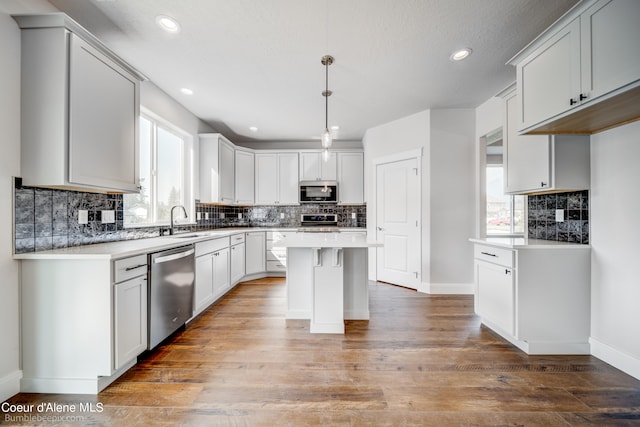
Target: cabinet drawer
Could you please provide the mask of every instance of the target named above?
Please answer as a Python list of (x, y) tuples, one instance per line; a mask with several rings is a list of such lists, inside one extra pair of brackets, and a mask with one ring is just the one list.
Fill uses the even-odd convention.
[(483, 260), (489, 262), (511, 268), (515, 267), (514, 266), (514, 251), (507, 249), (499, 248), (491, 246), (475, 245), (474, 250), (474, 257), (479, 260)]
[(240, 233), (242, 234), (237, 234), (230, 236), (230, 240), (231, 240), (230, 244), (233, 245), (246, 242), (245, 241), (245, 233)]
[(279, 261), (285, 263), (286, 259), (286, 249), (282, 248), (283, 249), (275, 249), (267, 251), (267, 261)]
[(139, 276), (147, 274), (147, 254), (117, 260), (113, 263), (114, 273), (114, 280), (116, 284)]
[(267, 271), (270, 272), (279, 271), (286, 272), (286, 266), (283, 262), (270, 260), (266, 262), (267, 267)]
[(215, 252), (230, 246), (230, 241), (229, 237), (224, 237), (226, 238), (221, 238), (209, 240), (203, 242), (199, 242), (195, 244), (195, 257), (200, 256), (208, 253)]

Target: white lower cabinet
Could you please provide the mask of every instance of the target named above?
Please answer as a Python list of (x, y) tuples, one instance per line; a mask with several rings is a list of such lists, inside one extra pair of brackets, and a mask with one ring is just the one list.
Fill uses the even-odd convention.
[(217, 239), (195, 243), (196, 250), (194, 300), (194, 316), (199, 314), (203, 311), (230, 288), (229, 237)]
[(229, 290), (231, 286), (230, 275), (230, 248), (225, 248), (213, 254), (213, 273), (214, 295), (216, 299), (221, 296)]
[(114, 339), (115, 345), (114, 368), (117, 370), (146, 350), (147, 344), (147, 279), (145, 275), (114, 285), (114, 295), (115, 305), (114, 326), (115, 334)]
[(515, 287), (513, 270), (504, 266), (498, 265), (483, 261), (475, 260), (475, 271), (477, 283), (476, 304), (476, 312), (483, 318), (502, 329), (510, 335), (514, 335), (515, 312), (514, 301)]
[(245, 274), (245, 243), (242, 243), (231, 246), (231, 259), (230, 263), (231, 267), (231, 284), (232, 286), (239, 282)]
[(287, 252), (286, 248), (272, 246), (274, 241), (288, 238), (296, 232), (277, 231), (275, 232), (267, 232), (266, 241), (266, 271), (272, 273), (279, 273), (283, 275), (286, 274), (287, 256)]
[(265, 249), (266, 245), (265, 240), (265, 232), (251, 232), (246, 233), (245, 242), (245, 274), (248, 275), (260, 273), (264, 273), (266, 270), (265, 255)]
[(542, 243), (534, 247), (519, 247), (511, 249), (483, 244), (475, 244), (475, 311), (481, 318), (483, 323), (528, 354), (589, 354), (590, 308), (590, 247), (577, 244), (555, 245)]

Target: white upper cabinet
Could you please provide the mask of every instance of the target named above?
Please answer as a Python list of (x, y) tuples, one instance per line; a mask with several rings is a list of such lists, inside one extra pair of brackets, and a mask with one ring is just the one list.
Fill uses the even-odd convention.
[(515, 91), (505, 93), (504, 146), (503, 162), (505, 173), (505, 194), (524, 194), (549, 191), (564, 191), (588, 189), (590, 184), (590, 152), (589, 137), (584, 135), (520, 135), (517, 130), (518, 97)]
[(580, 93), (580, 31), (579, 19), (576, 19), (552, 37), (539, 49), (528, 57), (517, 66), (518, 90), (521, 95), (520, 100), (522, 104), (520, 110), (522, 114), (520, 118), (519, 128), (527, 128), (549, 118), (557, 115), (571, 108), (579, 102), (578, 97)]
[(236, 149), (235, 152), (235, 203), (242, 205), (250, 205), (254, 204), (255, 198), (254, 192), (255, 182), (254, 176), (255, 172), (255, 157), (253, 152)]
[(139, 192), (138, 155), (139, 85), (140, 75), (64, 14), (13, 16), (22, 29), (22, 110), (21, 171), (24, 185), (87, 190), (92, 191)]
[(360, 204), (364, 203), (364, 161), (362, 152), (339, 152), (337, 156), (338, 174), (338, 192), (340, 204)]
[(571, 11), (512, 59), (509, 63), (516, 66), (518, 89), (520, 96), (518, 130), (522, 132), (543, 134), (576, 133), (590, 134), (640, 118), (640, 103), (636, 102), (640, 94), (640, 55), (635, 54), (640, 36), (640, 2), (633, 0), (589, 0), (580, 3)]
[(298, 204), (298, 152), (281, 153), (255, 153), (255, 184), (256, 204)]
[(235, 178), (234, 145), (220, 134), (199, 134), (200, 148), (200, 152), (199, 156), (200, 166), (200, 201), (204, 203), (226, 203), (231, 204), (235, 202)]
[(328, 160), (324, 161), (321, 151), (314, 151), (312, 152), (300, 152), (299, 165), (300, 181), (335, 181), (337, 178), (337, 156), (335, 151), (330, 151)]

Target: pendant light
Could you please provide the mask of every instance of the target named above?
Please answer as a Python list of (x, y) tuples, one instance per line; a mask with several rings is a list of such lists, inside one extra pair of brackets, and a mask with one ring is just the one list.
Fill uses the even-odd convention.
[(322, 146), (324, 150), (323, 157), (325, 161), (329, 159), (328, 149), (332, 144), (332, 137), (331, 132), (328, 126), (328, 97), (332, 95), (332, 91), (328, 90), (328, 67), (334, 62), (334, 58), (330, 55), (326, 55), (321, 58), (321, 62), (325, 67), (325, 91), (322, 92), (322, 94), (325, 98), (325, 128), (321, 135), (321, 140)]

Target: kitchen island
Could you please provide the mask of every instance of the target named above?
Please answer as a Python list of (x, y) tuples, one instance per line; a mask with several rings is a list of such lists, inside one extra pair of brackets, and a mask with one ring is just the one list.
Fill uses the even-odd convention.
[(310, 333), (344, 333), (344, 320), (369, 320), (368, 276), (368, 248), (382, 246), (381, 243), (368, 241), (365, 233), (336, 233), (300, 232), (291, 237), (275, 241), (274, 246), (287, 248), (287, 319), (310, 319)]

